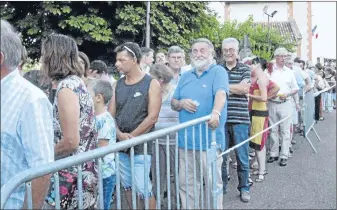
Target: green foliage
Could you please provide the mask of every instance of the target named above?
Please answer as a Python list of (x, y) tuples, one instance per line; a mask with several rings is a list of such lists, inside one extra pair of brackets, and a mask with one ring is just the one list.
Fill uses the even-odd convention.
[(40, 70), (41, 66), (41, 62), (40, 64), (39, 62), (37, 59), (33, 59), (35, 60), (29, 58), (22, 68), (22, 70), (25, 74), (26, 73), (32, 70)]
[[(146, 2), (126, 2), (110, 1), (106, 2), (88, 1), (76, 2), (76, 1), (10, 2), (1, 2), (0, 13), (2, 18), (6, 19), (14, 25), (20, 32), (24, 43), (31, 58), (35, 59), (39, 58), (40, 54), (41, 40), (51, 33), (61, 33), (73, 37), (79, 46), (80, 50), (85, 52), (92, 59), (103, 57), (112, 62), (114, 58), (110, 54), (117, 45), (127, 41), (133, 41), (139, 43), (141, 47), (145, 45), (146, 13)], [(210, 39), (214, 44), (218, 54), (220, 54), (222, 39), (229, 37), (234, 37), (241, 41), (247, 33), (253, 46), (253, 53), (260, 56), (268, 58), (272, 55), (267, 52), (267, 30), (261, 27), (252, 28), (253, 18), (249, 17), (247, 21), (240, 23), (233, 21), (220, 24), (217, 19), (215, 13), (207, 8), (207, 2), (203, 2), (187, 1), (183, 2), (157, 1), (151, 1), (151, 8), (150, 18), (151, 28), (151, 48), (156, 50), (165, 49), (173, 45), (178, 45), (186, 50), (190, 48), (190, 42), (194, 39), (202, 37)], [(271, 30), (270, 37), (273, 49), (281, 43), (284, 43), (284, 38), (274, 31)], [(293, 45), (289, 44), (284, 46), (290, 50)]]
[(217, 54), (220, 55), (221, 53), (221, 48), (222, 40), (229, 37), (232, 37), (242, 41), (246, 33), (249, 37), (249, 40), (251, 44), (251, 48), (254, 55), (262, 57), (268, 60), (272, 60), (273, 52), (277, 47), (283, 46), (289, 51), (293, 52), (294, 43), (285, 43), (288, 37), (284, 37), (280, 35), (276, 30), (271, 29), (269, 35), (270, 35), (271, 49), (272, 50), (268, 51), (268, 29), (263, 27), (259, 25), (253, 28), (253, 23), (254, 21), (251, 15), (245, 22), (239, 23), (236, 20), (232, 21), (228, 21), (223, 24), (219, 23), (214, 14), (210, 14), (206, 15), (201, 19), (203, 20), (200, 24), (201, 29), (193, 31), (192, 38), (204, 37), (209, 39), (213, 42), (216, 49)]
[[(146, 2), (119, 2), (115, 1), (101, 2), (85, 1), (81, 2), (65, 1), (46, 1), (42, 2), (1, 2), (0, 14), (2, 18), (6, 19), (14, 25), (22, 35), (24, 44), (29, 54), (33, 58), (39, 58), (41, 42), (49, 33), (61, 33), (73, 37), (76, 41), (80, 49), (86, 53), (92, 58), (96, 58), (100, 56), (106, 56), (112, 52), (113, 48), (117, 45), (126, 41), (134, 41), (143, 46), (145, 45), (146, 11)], [(200, 16), (204, 15), (207, 3), (203, 2), (169, 2), (159, 1), (157, 2), (151, 2), (151, 47), (155, 49), (167, 48), (172, 45), (179, 45), (186, 49), (189, 47), (191, 29), (196, 30), (200, 30), (199, 23), (202, 22)]]

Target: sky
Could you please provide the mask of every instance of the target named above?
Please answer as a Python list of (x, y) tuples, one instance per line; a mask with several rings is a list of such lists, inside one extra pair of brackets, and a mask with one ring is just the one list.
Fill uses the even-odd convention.
[[(313, 53), (312, 57), (315, 64), (317, 56), (318, 57), (332, 58), (336, 59), (336, 2), (312, 2), (312, 26), (318, 25), (316, 31), (318, 34), (318, 39), (314, 38), (312, 43), (313, 45)], [(223, 5), (219, 2), (210, 2), (209, 7), (218, 13), (220, 23), (224, 21), (224, 9)]]

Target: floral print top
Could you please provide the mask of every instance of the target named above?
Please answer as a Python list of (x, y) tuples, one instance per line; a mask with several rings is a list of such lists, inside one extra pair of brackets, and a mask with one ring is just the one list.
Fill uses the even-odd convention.
[[(64, 88), (68, 88), (75, 92), (79, 98), (80, 112), (80, 141), (77, 150), (70, 155), (71, 156), (91, 150), (96, 149), (97, 147), (97, 133), (95, 126), (94, 103), (83, 81), (79, 76), (71, 75), (62, 80), (58, 85), (53, 106), (54, 126), (54, 143), (57, 144), (63, 137), (63, 135), (60, 123), (58, 105), (58, 99), (57, 99), (59, 91)], [(59, 171), (61, 208), (72, 209), (76, 209), (78, 204), (77, 183), (76, 181), (77, 177), (77, 166), (72, 166), (72, 167)], [(89, 161), (82, 164), (83, 196), (83, 205), (84, 209), (91, 208), (97, 203), (98, 191), (97, 187), (98, 183), (97, 168), (94, 161)], [(46, 201), (51, 205), (55, 206), (54, 180), (52, 176), (51, 181), (51, 186)]]

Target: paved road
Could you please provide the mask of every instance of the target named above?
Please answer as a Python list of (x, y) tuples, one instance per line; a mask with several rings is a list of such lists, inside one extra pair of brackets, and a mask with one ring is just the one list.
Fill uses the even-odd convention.
[(322, 142), (318, 141), (313, 132), (309, 133), (309, 137), (319, 153), (315, 154), (307, 141), (303, 137), (297, 136), (297, 143), (294, 147), (295, 150), (292, 157), (289, 161), (287, 167), (281, 167), (275, 162), (267, 165), (268, 174), (265, 178), (265, 181), (261, 183), (254, 183), (251, 189), (251, 202), (246, 204), (239, 201), (239, 194), (236, 188), (238, 183), (237, 178), (236, 171), (231, 168), (231, 178), (228, 191), (224, 198), (224, 209), (317, 209), (336, 209), (336, 112), (334, 111), (331, 113), (325, 113), (325, 120), (316, 124), (315, 128), (321, 138)]
[[(236, 172), (231, 166), (230, 170), (231, 178), (228, 188), (228, 191), (224, 198), (224, 209), (336, 209), (336, 116), (336, 112), (334, 111), (331, 113), (325, 113), (325, 120), (315, 125), (315, 127), (322, 140), (320, 143), (314, 133), (310, 132), (309, 137), (319, 153), (315, 154), (307, 141), (302, 136), (296, 136), (297, 144), (293, 146), (294, 150), (292, 158), (290, 158), (286, 167), (280, 167), (277, 162), (267, 164), (268, 176), (267, 174), (263, 183), (254, 183), (251, 189), (251, 202), (247, 203), (242, 203), (239, 198), (239, 193), (236, 188), (238, 184)], [(167, 209), (167, 202), (165, 198), (162, 202), (162, 208)], [(123, 198), (123, 202), (122, 208), (128, 208)], [(174, 210), (177, 204), (173, 204)], [(111, 208), (116, 209), (115, 205)], [(122, 199), (124, 196), (122, 190)]]

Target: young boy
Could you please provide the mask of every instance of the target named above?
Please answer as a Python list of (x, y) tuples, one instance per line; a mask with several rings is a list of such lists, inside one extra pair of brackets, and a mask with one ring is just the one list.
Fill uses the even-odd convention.
[[(96, 118), (96, 128), (98, 132), (98, 141), (99, 147), (110, 146), (116, 143), (116, 132), (115, 123), (113, 118), (107, 110), (108, 103), (112, 96), (113, 90), (110, 82), (102, 80), (90, 79), (88, 82), (88, 89), (93, 99), (94, 103), (95, 112)], [(111, 199), (115, 189), (116, 181), (115, 168), (114, 153), (106, 155), (103, 159), (102, 170), (103, 184), (104, 210), (110, 210)]]

